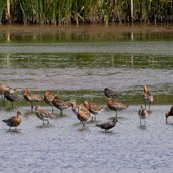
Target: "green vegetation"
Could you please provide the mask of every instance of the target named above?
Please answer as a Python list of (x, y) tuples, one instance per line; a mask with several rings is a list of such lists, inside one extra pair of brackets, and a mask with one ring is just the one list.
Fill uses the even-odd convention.
[[(122, 22), (132, 22), (130, 21), (139, 22), (151, 23), (164, 22), (173, 22), (173, 0), (111, 0), (95, 0), (97, 1), (89, 0), (0, 0), (0, 23), (4, 24), (9, 23), (16, 24), (14, 23), (33, 24), (41, 24), (39, 25), (48, 24), (54, 25), (59, 24), (59, 25), (75, 23), (77, 24), (82, 23), (107, 23)], [(131, 2), (133, 2), (133, 8), (131, 8)]]

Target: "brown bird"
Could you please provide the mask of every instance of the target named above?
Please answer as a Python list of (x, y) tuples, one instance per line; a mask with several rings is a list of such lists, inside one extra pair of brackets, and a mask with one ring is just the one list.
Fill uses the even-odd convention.
[(17, 111), (17, 115), (8, 119), (2, 120), (5, 124), (6, 123), (7, 126), (11, 126), (10, 127), (11, 130), (11, 127), (15, 127), (17, 130), (17, 127), (21, 122), (22, 119), (21, 116), (22, 115), (20, 111)]
[(44, 94), (43, 100), (49, 105), (52, 107), (52, 114), (54, 110), (53, 107), (53, 102), (52, 104), (54, 97), (54, 95), (53, 95), (48, 91), (47, 90)]
[(54, 98), (52, 102), (55, 107), (60, 110), (60, 115), (63, 115), (63, 110), (69, 108), (71, 106), (71, 102), (69, 101), (64, 101), (57, 96), (54, 96)]
[(96, 120), (96, 115), (97, 115), (103, 111), (103, 107), (99, 105), (94, 104), (85, 100), (83, 103), (83, 104), (94, 116), (94, 120)]
[(116, 118), (117, 116), (117, 111), (123, 110), (129, 107), (127, 106), (129, 105), (122, 104), (122, 103), (112, 99), (113, 98), (108, 98), (107, 105), (108, 106), (110, 110), (112, 110), (116, 112)]
[(144, 105), (142, 105), (138, 113), (138, 115), (140, 119), (140, 126), (141, 124), (141, 120), (144, 119), (145, 121), (145, 126), (146, 124), (146, 118), (148, 117), (148, 113)]
[(35, 109), (35, 113), (38, 119), (42, 120), (43, 121), (43, 125), (45, 125), (44, 121), (45, 122), (46, 120), (48, 125), (49, 123), (49, 118), (53, 118), (52, 114), (51, 114), (45, 110), (41, 109), (40, 106), (36, 106)]
[(26, 88), (23, 92), (23, 96), (26, 101), (30, 102), (31, 106), (31, 109), (33, 109), (33, 102), (41, 102), (42, 100), (41, 96), (40, 96), (36, 94), (31, 94), (31, 92), (27, 89)]
[(5, 84), (0, 83), (0, 95), (3, 95), (5, 92), (11, 90), (9, 89), (13, 89), (11, 87)]
[(72, 110), (77, 117), (83, 125), (84, 128), (85, 126), (85, 122), (90, 118), (88, 117), (93, 117), (94, 116), (83, 104), (77, 105), (75, 100), (72, 100), (71, 102)]
[(165, 113), (166, 121), (166, 123), (169, 116), (173, 116), (173, 105), (170, 109), (170, 111)]
[(154, 101), (154, 97), (153, 96), (148, 90), (147, 85), (144, 85), (143, 90), (144, 90), (143, 93), (143, 100), (145, 105), (145, 109), (147, 104), (149, 105), (149, 111), (150, 109), (150, 104)]
[(104, 123), (96, 124), (97, 127), (101, 127), (100, 128), (105, 130), (105, 132), (114, 127), (115, 127), (115, 126), (118, 121), (118, 120), (115, 116), (112, 120)]

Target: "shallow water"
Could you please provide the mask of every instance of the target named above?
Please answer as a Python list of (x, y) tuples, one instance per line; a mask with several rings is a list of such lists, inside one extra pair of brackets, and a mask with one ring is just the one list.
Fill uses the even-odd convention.
[[(139, 106), (135, 105), (128, 108), (129, 109), (118, 113), (119, 121), (123, 124), (117, 123), (115, 128), (106, 133), (95, 126), (95, 123), (88, 122), (84, 129), (70, 109), (65, 111), (65, 117), (50, 120), (50, 125), (43, 127), (42, 122), (35, 117), (33, 113), (28, 114), (28, 107), (21, 108), (22, 113), (27, 114), (20, 126), (18, 131), (9, 131), (5, 124), (0, 123), (0, 134), (2, 139), (0, 143), (1, 147), (1, 152), (0, 156), (1, 160), (1, 165), (0, 172), (55, 172), (59, 171), (66, 172), (97, 172), (95, 171), (105, 172), (172, 172), (172, 145), (173, 141), (171, 137), (173, 125), (173, 121), (171, 117), (168, 124), (166, 124), (164, 115), (166, 110), (169, 110), (170, 105), (164, 106), (152, 106), (152, 112), (146, 121), (146, 126), (140, 126), (137, 113)], [(97, 122), (103, 122), (116, 115), (110, 111), (105, 111), (97, 117)], [(15, 114), (13, 110), (2, 112), (0, 119), (1, 120)], [(50, 109), (49, 107), (45, 107), (45, 109)]]
[[(17, 131), (9, 131), (6, 125), (0, 122), (0, 134), (1, 138), (0, 145), (0, 172), (99, 172), (160, 172), (172, 172), (172, 146), (173, 142), (171, 137), (172, 131), (172, 118), (170, 117), (168, 125), (165, 122), (165, 112), (169, 110), (172, 104), (173, 84), (173, 32), (171, 26), (161, 27), (151, 27), (143, 29), (136, 27), (127, 27), (117, 28), (117, 26), (105, 27), (83, 26), (80, 28), (43, 28), (39, 29), (34, 28), (22, 30), (21, 27), (9, 28), (5, 29), (1, 28), (0, 39), (0, 83), (5, 83), (17, 89), (17, 93), (20, 97), (20, 101), (14, 103), (15, 108), (11, 110), (11, 104), (7, 101), (4, 108), (4, 102), (0, 99), (0, 121), (14, 115), (18, 108), (24, 115), (23, 120)], [(44, 90), (49, 90), (56, 94), (68, 99), (76, 99), (78, 103), (86, 99), (104, 106), (106, 110), (97, 118), (98, 122), (106, 121), (111, 117), (115, 116), (115, 113), (108, 110), (106, 106), (106, 99), (103, 93), (105, 87), (111, 88), (120, 91), (123, 95), (118, 99), (125, 103), (129, 104), (129, 108), (119, 113), (119, 120), (123, 124), (118, 124), (110, 133), (106, 133), (95, 126), (95, 123), (88, 122), (84, 129), (70, 109), (64, 111), (65, 117), (50, 120), (50, 126), (42, 126), (42, 122), (35, 117), (33, 112), (30, 111), (30, 105), (24, 101), (21, 95), (24, 88), (28, 88), (36, 93), (43, 94)], [(137, 114), (142, 101), (143, 84), (148, 84), (150, 90), (154, 96), (154, 102), (151, 108), (152, 112), (147, 121), (146, 127), (139, 127), (139, 118)], [(46, 104), (41, 103), (44, 109), (51, 110)], [(59, 113), (57, 109), (56, 115)]]

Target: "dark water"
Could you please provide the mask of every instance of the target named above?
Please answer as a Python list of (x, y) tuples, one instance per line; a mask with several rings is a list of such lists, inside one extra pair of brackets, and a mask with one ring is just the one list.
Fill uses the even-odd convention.
[[(129, 104), (129, 108), (119, 113), (121, 124), (119, 124), (109, 133), (105, 133), (96, 127), (94, 123), (89, 122), (84, 129), (70, 109), (64, 111), (65, 117), (50, 120), (50, 126), (43, 127), (42, 122), (38, 120), (30, 110), (30, 105), (21, 99), (20, 101), (15, 103), (15, 108), (11, 110), (11, 104), (7, 102), (5, 108), (2, 101), (0, 101), (0, 121), (11, 116), (15, 115), (16, 110), (20, 110), (24, 115), (23, 120), (17, 131), (9, 131), (5, 124), (0, 123), (0, 134), (1, 138), (0, 145), (0, 172), (109, 172), (172, 172), (172, 151), (173, 141), (171, 137), (173, 120), (170, 117), (168, 125), (165, 122), (165, 112), (169, 110), (172, 104), (173, 94), (173, 32), (164, 32), (158, 27), (151, 30), (132, 29), (127, 27), (121, 31), (114, 28), (105, 27), (105, 30), (93, 26), (89, 29), (84, 27), (80, 27), (76, 30), (63, 29), (59, 31), (50, 31), (43, 32), (15, 30), (11, 29), (0, 33), (0, 83), (5, 83), (17, 89), (17, 94), (21, 96), (21, 93), (24, 88), (28, 88), (36, 93), (43, 94), (44, 90), (49, 90), (56, 94), (68, 99), (76, 99), (79, 104), (82, 100), (86, 99), (104, 106), (105, 110), (98, 118), (98, 122), (106, 121), (111, 117), (115, 116), (115, 113), (107, 110), (106, 99), (102, 91), (106, 87), (114, 89), (122, 92), (122, 96), (118, 99), (125, 103)], [(142, 101), (141, 97), (144, 84), (148, 84), (149, 88), (154, 95), (154, 102), (152, 106), (152, 112), (147, 121), (146, 127), (140, 127), (137, 114)], [(42, 103), (43, 109), (52, 110), (43, 103)], [(57, 109), (56, 115), (59, 113)]]

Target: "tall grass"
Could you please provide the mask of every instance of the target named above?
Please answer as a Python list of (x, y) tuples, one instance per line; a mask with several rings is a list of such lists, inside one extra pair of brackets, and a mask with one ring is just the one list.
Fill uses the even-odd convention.
[(106, 24), (114, 22), (131, 22), (133, 17), (133, 22), (151, 22), (155, 23), (162, 22), (173, 22), (173, 0), (133, 0), (133, 14), (131, 14), (131, 0), (77, 0), (0, 0), (0, 23), (13, 23), (36, 24), (41, 24), (39, 25), (48, 24), (59, 24), (59, 25), (75, 23), (77, 24), (82, 23), (106, 23)]

